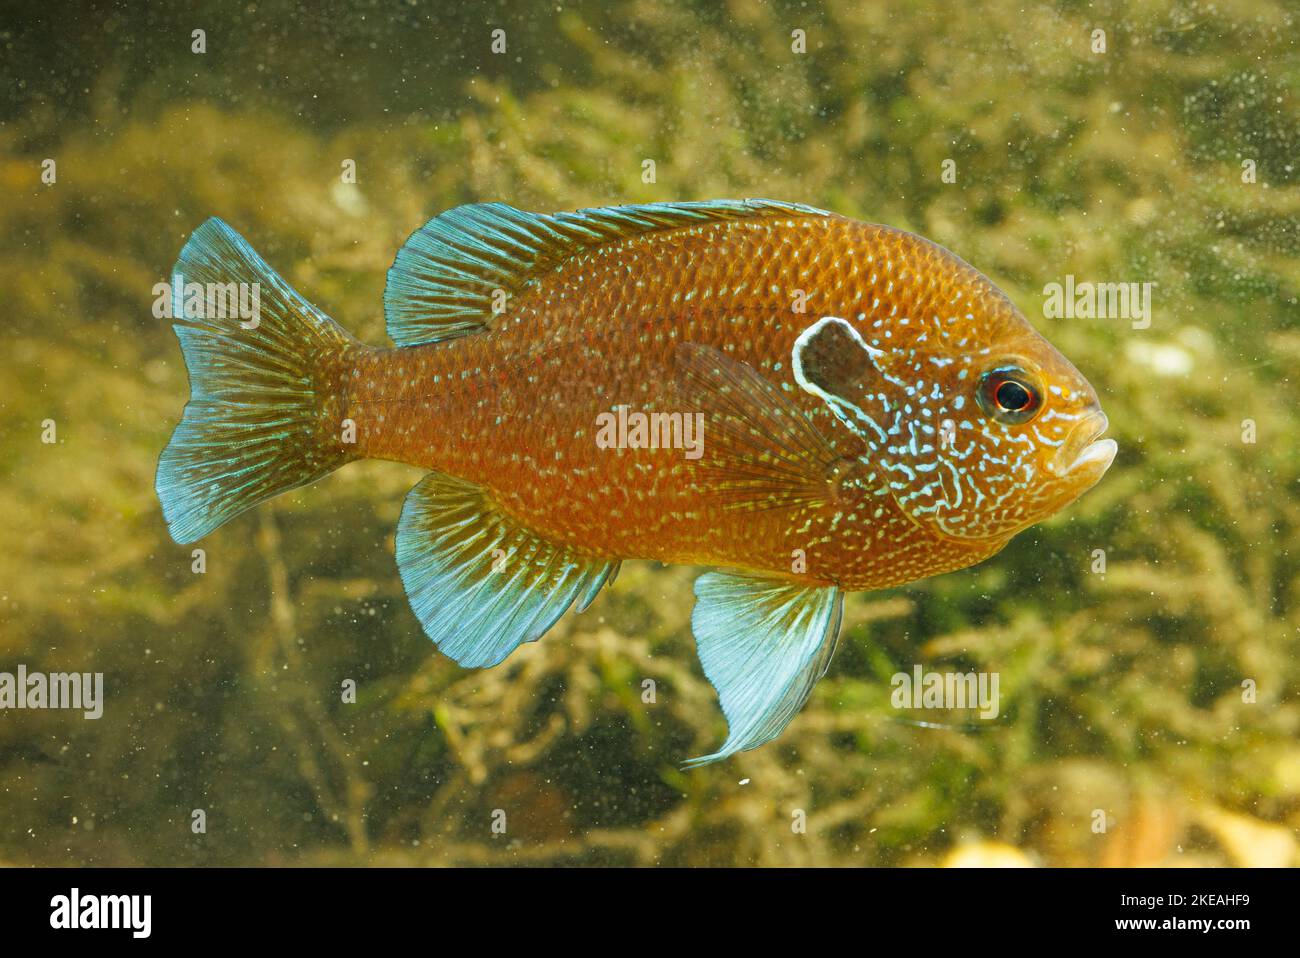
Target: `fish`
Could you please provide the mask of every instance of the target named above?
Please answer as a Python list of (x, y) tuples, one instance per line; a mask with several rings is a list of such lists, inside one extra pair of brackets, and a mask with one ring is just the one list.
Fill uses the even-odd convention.
[[(996, 554), (1019, 532), (1066, 507), (1100, 480), (1118, 452), (1095, 389), (990, 280), (953, 253), (918, 235), (797, 203), (749, 199), (638, 204), (539, 215), (496, 202), (460, 206), (437, 215), (410, 236), (388, 271), (382, 306), (391, 346), (367, 346), (302, 297), (221, 219), (208, 219), (186, 241), (174, 269), (171, 313), (190, 379), (190, 399), (159, 461), (155, 487), (169, 532), (177, 543), (192, 543), (256, 504), (364, 458), (398, 461), (427, 470), (404, 500), (394, 539), (397, 568), (414, 616), (438, 650), (465, 668), (489, 668), (545, 634), (568, 610), (585, 611), (628, 559), (707, 567), (695, 580), (691, 623), (701, 667), (717, 694), (729, 731), (717, 751), (685, 762), (696, 768), (776, 739), (802, 708), (835, 653), (845, 593), (878, 590), (969, 567)], [(213, 288), (256, 306), (256, 316), (214, 308)]]

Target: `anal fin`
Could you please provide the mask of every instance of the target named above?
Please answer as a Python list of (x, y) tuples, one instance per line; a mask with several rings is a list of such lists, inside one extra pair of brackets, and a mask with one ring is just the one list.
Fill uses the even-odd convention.
[(496, 508), (481, 487), (433, 472), (411, 490), (404, 504), (396, 535), (396, 559), (411, 607), (427, 635), (442, 652), (464, 667), (488, 667), (499, 663), (521, 644), (539, 639), (575, 602), (581, 612), (617, 571), (619, 561), (584, 556), (532, 533)]
[(687, 761), (687, 768), (704, 765), (756, 747), (776, 737), (802, 708), (817, 681), (827, 672), (836, 644), (842, 611), (842, 594), (836, 586), (815, 587), (739, 572), (710, 572), (698, 577), (695, 587), (697, 602), (691, 617), (704, 672), (716, 690), (729, 725), (729, 735), (718, 752)]

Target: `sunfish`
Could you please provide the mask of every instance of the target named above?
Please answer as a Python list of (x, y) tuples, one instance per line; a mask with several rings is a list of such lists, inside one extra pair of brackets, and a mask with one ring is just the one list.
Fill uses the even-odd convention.
[[(920, 236), (797, 204), (753, 199), (619, 206), (543, 216), (496, 203), (461, 206), (434, 218), (409, 237), (388, 273), (383, 309), (394, 347), (366, 346), (300, 296), (225, 222), (210, 218), (186, 242), (175, 268), (172, 313), (190, 377), (191, 398), (159, 464), (155, 486), (173, 539), (191, 543), (255, 504), (363, 457), (396, 460), (430, 470), (406, 497), (396, 532), (396, 560), (413, 613), (438, 649), (464, 667), (490, 667), (542, 635), (569, 609), (586, 610), (626, 558), (715, 567), (696, 579), (692, 625), (704, 673), (718, 692), (729, 733), (720, 749), (687, 765), (716, 761), (774, 739), (796, 715), (831, 662), (845, 593), (889, 587), (972, 565), (998, 552), (1017, 532), (1063, 508), (1102, 478), (1117, 451), (1094, 389), (987, 278), (953, 254)], [(258, 306), (252, 318), (213, 308), (213, 288)]]

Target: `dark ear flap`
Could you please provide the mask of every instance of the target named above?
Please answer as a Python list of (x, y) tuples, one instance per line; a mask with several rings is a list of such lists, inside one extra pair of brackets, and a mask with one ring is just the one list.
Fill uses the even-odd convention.
[(796, 341), (792, 351), (792, 367), (796, 381), (806, 390), (818, 395), (845, 398), (853, 395), (853, 386), (861, 382), (873, 367), (872, 356), (881, 352), (870, 347), (849, 323), (837, 317), (825, 317), (809, 327)]

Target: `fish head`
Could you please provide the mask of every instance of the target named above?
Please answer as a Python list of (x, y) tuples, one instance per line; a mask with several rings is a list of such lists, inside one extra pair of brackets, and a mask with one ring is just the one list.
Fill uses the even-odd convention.
[(824, 401), (838, 420), (866, 444), (863, 461), (908, 517), (940, 538), (962, 540), (1003, 540), (1060, 510), (1099, 481), (1114, 459), (1118, 445), (1102, 436), (1108, 424), (1094, 389), (1070, 361), (1048, 343), (992, 284), (976, 273), (987, 287), (957, 320), (935, 311), (935, 322), (895, 327), (886, 338), (877, 327), (826, 316), (803, 331), (792, 351), (792, 367), (797, 384)]
[(989, 539), (1009, 537), (1063, 509), (1098, 482), (1112, 464), (1118, 448), (1114, 439), (1102, 438), (1109, 424), (1094, 388), (1069, 360), (1024, 322), (1025, 329), (1011, 340), (972, 357), (966, 378), (946, 383), (950, 395), (966, 397), (961, 411), (948, 410), (941, 421), (934, 454), (913, 459), (914, 468), (932, 461), (947, 479), (927, 513), (919, 495), (907, 511), (914, 519), (929, 516), (939, 534), (955, 539)]

